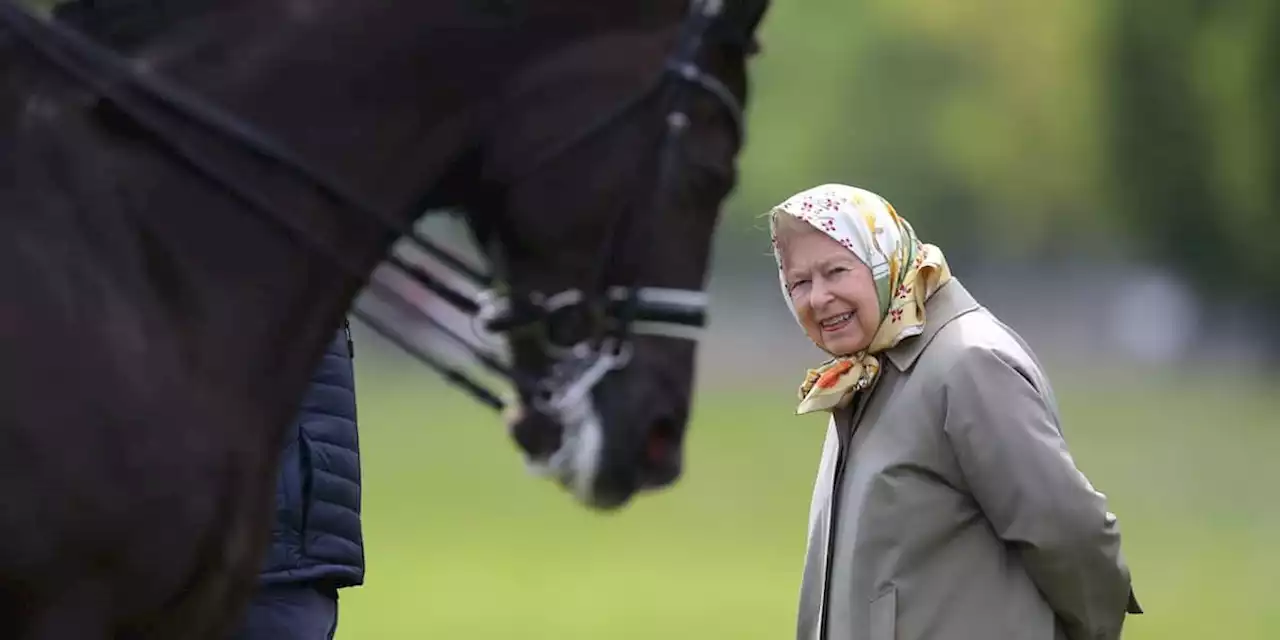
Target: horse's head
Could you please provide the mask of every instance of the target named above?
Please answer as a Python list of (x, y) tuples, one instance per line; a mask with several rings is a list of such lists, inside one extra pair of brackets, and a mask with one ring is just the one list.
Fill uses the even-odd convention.
[(672, 484), (681, 473), (683, 436), (690, 413), (697, 333), (705, 311), (705, 288), (714, 229), (722, 202), (735, 183), (746, 88), (745, 66), (766, 2), (707, 2), (685, 9), (682, 2), (666, 2), (667, 20), (654, 20), (657, 3), (642, 3), (646, 26), (613, 30), (552, 54), (523, 73), (510, 92), (510, 109), (479, 160), (489, 181), (469, 206), (478, 240), (490, 252), (508, 289), (489, 313), (490, 326), (506, 331), (517, 374), (528, 380), (508, 418), (511, 433), (533, 467), (554, 476), (586, 504), (601, 508), (619, 507), (639, 490)]
[[(260, 212), (299, 230), (297, 246), (311, 246), (318, 277), (306, 278), (307, 299), (325, 298), (337, 310), (332, 267), (339, 266), (351, 289), (403, 227), (378, 211), (401, 210), (406, 221), (425, 208), (455, 205), (466, 211), (504, 286), (481, 311), (490, 328), (505, 332), (514, 359), (506, 368), (520, 392), (511, 416), (511, 433), (534, 467), (547, 470), (590, 506), (617, 507), (642, 488), (670, 485), (679, 475), (692, 394), (696, 332), (702, 322), (712, 237), (721, 203), (735, 183), (746, 90), (746, 63), (768, 0), (671, 0), (456, 3), (227, 0), (170, 25), (138, 52), (136, 64), (200, 89), (194, 94), (239, 116), (212, 128), (267, 157), (266, 166), (323, 188), (320, 201), (304, 197), (290, 206), (263, 204)], [(257, 200), (257, 184), (271, 177), (239, 160), (221, 186)], [(185, 100), (163, 91), (162, 101), (186, 113)], [(309, 337), (329, 329), (318, 319), (306, 319)], [(198, 171), (225, 174), (215, 162)]]

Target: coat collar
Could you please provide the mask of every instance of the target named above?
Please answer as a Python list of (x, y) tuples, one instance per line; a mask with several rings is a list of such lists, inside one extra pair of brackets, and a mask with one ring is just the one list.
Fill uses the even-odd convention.
[(955, 277), (941, 286), (925, 304), (925, 324), (921, 334), (904, 340), (896, 346), (884, 352), (889, 360), (901, 371), (905, 371), (911, 367), (941, 328), (959, 317), (982, 307)]

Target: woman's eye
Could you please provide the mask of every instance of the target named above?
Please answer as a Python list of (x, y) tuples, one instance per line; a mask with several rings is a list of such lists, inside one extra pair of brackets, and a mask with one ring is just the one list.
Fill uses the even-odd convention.
[(789, 291), (793, 292), (803, 285), (807, 284), (810, 281), (806, 280), (798, 280), (791, 283), (788, 287)]

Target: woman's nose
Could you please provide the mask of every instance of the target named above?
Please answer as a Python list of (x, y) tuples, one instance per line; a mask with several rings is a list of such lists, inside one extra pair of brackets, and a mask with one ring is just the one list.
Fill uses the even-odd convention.
[(819, 309), (833, 298), (830, 290), (823, 281), (819, 279), (815, 279), (810, 286), (809, 295), (811, 308), (815, 309)]

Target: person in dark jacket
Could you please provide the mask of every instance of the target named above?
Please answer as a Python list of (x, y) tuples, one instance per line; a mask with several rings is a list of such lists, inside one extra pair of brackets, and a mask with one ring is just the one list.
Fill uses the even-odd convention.
[(286, 436), (277, 483), (276, 514), (270, 548), (260, 575), (260, 587), (249, 607), (245, 622), (233, 640), (332, 640), (337, 627), (338, 589), (361, 585), (365, 576), (360, 500), (360, 469), (353, 362), (353, 347), (348, 326), (344, 326), (321, 359), (299, 411)]

